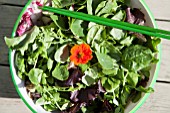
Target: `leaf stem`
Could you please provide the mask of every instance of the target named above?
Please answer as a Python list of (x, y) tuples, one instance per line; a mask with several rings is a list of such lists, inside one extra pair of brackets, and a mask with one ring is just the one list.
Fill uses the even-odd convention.
[(38, 57), (35, 62), (34, 67), (35, 69), (38, 59)]

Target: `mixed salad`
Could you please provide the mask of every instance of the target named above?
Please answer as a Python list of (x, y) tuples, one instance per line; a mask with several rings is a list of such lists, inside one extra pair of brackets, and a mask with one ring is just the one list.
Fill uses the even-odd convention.
[[(34, 101), (36, 105), (40, 105), (47, 111), (58, 111), (62, 113), (123, 113), (129, 102), (137, 102), (141, 97), (141, 93), (150, 93), (154, 91), (151, 87), (145, 88), (150, 77), (151, 64), (157, 63), (158, 59), (154, 56), (158, 53), (157, 46), (160, 42), (160, 39), (151, 37), (141, 34), (101, 25), (91, 22), (89, 22), (48, 12), (43, 12), (37, 8), (38, 6), (49, 5), (53, 7), (66, 9), (85, 13), (115, 20), (127, 22), (140, 25), (144, 25), (145, 21), (145, 16), (138, 8), (131, 9), (128, 4), (128, 0), (49, 0), (51, 1), (44, 0), (42, 1), (33, 1), (32, 5), (34, 8), (28, 8), (27, 12), (25, 12), (18, 27), (15, 38), (9, 38), (5, 37), (5, 40), (8, 47), (15, 51), (15, 66), (17, 71), (17, 75), (23, 80), (25, 81), (25, 86), (30, 97)], [(36, 16), (38, 19), (34, 20)]]

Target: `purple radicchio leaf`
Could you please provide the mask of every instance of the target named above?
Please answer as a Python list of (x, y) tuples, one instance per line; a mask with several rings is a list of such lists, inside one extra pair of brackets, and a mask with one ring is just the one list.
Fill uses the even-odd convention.
[(88, 88), (80, 90), (80, 92), (77, 97), (78, 98), (80, 103), (82, 103), (89, 104), (91, 100), (92, 102), (97, 96), (97, 89), (93, 87), (89, 87), (91, 88)]
[[(100, 96), (100, 93), (102, 93), (106, 92), (104, 88), (102, 86), (100, 80), (96, 83), (96, 85), (90, 87), (84, 88), (86, 89), (77, 90), (73, 92), (71, 92), (70, 100), (75, 104), (75, 105), (74, 104), (73, 108), (77, 108), (79, 107), (74, 106), (78, 104), (79, 102), (80, 104), (78, 105), (83, 106), (90, 105), (92, 101), (93, 101), (98, 97), (96, 96)], [(69, 111), (69, 113), (72, 113), (72, 111), (70, 111), (71, 110), (73, 109), (69, 109)], [(75, 109), (77, 110), (79, 109)]]
[(71, 93), (70, 100), (71, 100), (76, 103), (77, 101), (78, 103), (79, 99), (77, 97), (79, 93), (79, 91), (77, 90), (72, 92)]
[(105, 93), (106, 92), (104, 88), (102, 86), (100, 80), (99, 80), (96, 85), (92, 86), (93, 87), (88, 87), (84, 89), (78, 90), (80, 91), (77, 90), (73, 92), (71, 92), (70, 100), (74, 102), (86, 103), (87, 105), (90, 101), (94, 101), (92, 100), (96, 99), (97, 95), (101, 93)]
[(82, 90), (78, 91), (71, 92), (70, 100), (74, 103), (74, 106), (73, 106), (67, 110), (68, 112), (69, 113), (75, 113), (82, 107), (80, 106), (85, 106), (90, 104), (92, 100), (93, 102), (94, 98), (95, 100), (97, 96), (97, 89), (93, 87), (89, 87), (85, 89), (80, 89)]
[(113, 111), (112, 107), (108, 101), (109, 100), (104, 100), (102, 107), (100, 112), (111, 111)]
[(30, 95), (33, 100), (37, 99), (41, 97), (41, 94), (37, 92), (30, 92)]
[(99, 94), (100, 92), (105, 93), (106, 91), (102, 85), (100, 79), (97, 84), (98, 86), (98, 90)]
[(75, 70), (75, 68), (71, 68), (70, 70), (69, 68), (69, 76), (67, 80), (63, 81), (61, 81), (57, 80), (56, 82), (59, 86), (63, 87), (67, 87), (76, 85), (76, 83), (80, 82), (82, 78), (83, 74), (80, 70), (76, 68)]
[[(126, 16), (127, 14), (126, 18), (126, 22), (133, 23), (131, 24), (144, 25), (145, 23), (145, 17), (144, 19), (145, 16), (140, 10), (136, 8), (132, 9), (128, 7), (126, 10)], [(147, 41), (145, 36), (142, 34), (134, 32), (128, 32), (131, 34), (135, 36), (140, 40), (143, 42), (146, 42)]]
[(71, 107), (68, 109), (68, 113), (75, 113), (80, 109), (81, 105), (80, 103), (77, 103), (75, 104)]

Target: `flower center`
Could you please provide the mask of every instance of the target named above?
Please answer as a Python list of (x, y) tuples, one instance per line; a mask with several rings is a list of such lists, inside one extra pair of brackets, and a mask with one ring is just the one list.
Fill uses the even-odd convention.
[(79, 58), (81, 58), (83, 54), (80, 52), (79, 52), (77, 56)]

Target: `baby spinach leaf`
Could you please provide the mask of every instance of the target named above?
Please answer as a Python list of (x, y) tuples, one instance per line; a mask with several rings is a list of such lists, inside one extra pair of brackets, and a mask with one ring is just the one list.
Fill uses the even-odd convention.
[(120, 40), (120, 44), (121, 44), (125, 46), (130, 46), (131, 45), (133, 40), (134, 40), (135, 37), (133, 36), (129, 36), (125, 38)]
[(123, 51), (122, 62), (124, 67), (130, 70), (135, 72), (139, 71), (139, 70), (144, 68), (148, 66), (149, 66), (149, 65), (151, 62), (153, 58), (153, 55), (151, 50), (150, 49), (140, 45), (134, 45), (136, 46), (131, 46), (127, 48)]
[(110, 34), (113, 38), (114, 40), (118, 40), (118, 41), (124, 38), (125, 34), (123, 30), (118, 29), (114, 28), (112, 28), (110, 32)]
[[(119, 49), (119, 48), (115, 46), (110, 42), (106, 41), (102, 41), (104, 42), (101, 44), (101, 47), (103, 47), (108, 55), (112, 58), (116, 60), (117, 62), (120, 61), (122, 54)], [(104, 53), (102, 51), (99, 52)]]
[(115, 89), (119, 87), (120, 83), (120, 80), (114, 79), (116, 78), (108, 77), (110, 78), (102, 77), (101, 80), (102, 85), (106, 90), (108, 92), (112, 92), (113, 93)]
[(154, 89), (150, 87), (146, 88), (142, 87), (144, 86), (140, 86), (134, 89), (137, 89), (135, 90), (146, 93), (150, 93), (154, 92)]
[(36, 105), (44, 105), (46, 101), (47, 100), (43, 97), (39, 98), (36, 102)]
[(102, 1), (97, 7), (95, 11), (95, 14), (99, 13), (100, 10), (105, 7), (105, 6), (107, 2), (108, 1)]
[(23, 73), (25, 73), (25, 67), (26, 69), (25, 65), (25, 62), (23, 61), (25, 61), (23, 56), (22, 56), (20, 52), (16, 52), (15, 57), (15, 64), (20, 72)]
[[(115, 1), (109, 0), (108, 0), (104, 7), (101, 9), (100, 8), (97, 10), (101, 10), (97, 13), (97, 16), (101, 16), (103, 14), (109, 14), (115, 11), (116, 11), (117, 7), (117, 2), (114, 0)], [(99, 7), (101, 7), (105, 4), (101, 3), (103, 4)], [(99, 5), (98, 4), (98, 6), (99, 6)]]
[(112, 92), (117, 88), (118, 88), (120, 84), (120, 80), (118, 80), (114, 78), (110, 78), (109, 77), (108, 82), (111, 86), (111, 88), (110, 92)]
[(52, 0), (52, 7), (61, 8), (72, 5), (82, 0)]
[(106, 31), (104, 26), (99, 26), (99, 28), (92, 40), (92, 47), (94, 47), (96, 43), (98, 44), (104, 40), (106, 39), (106, 34), (105, 36)]
[(94, 84), (95, 80), (95, 79), (88, 75), (84, 75), (82, 78), (82, 82), (86, 85), (89, 86), (93, 84)]
[(68, 30), (69, 29), (67, 25), (69, 24), (66, 22), (69, 20), (65, 17), (61, 17), (56, 15), (52, 15), (50, 16), (51, 18), (58, 27), (62, 30)]
[(128, 84), (129, 84), (134, 87), (136, 87), (136, 86), (138, 82), (138, 78), (140, 75), (136, 73), (132, 72), (129, 72), (126, 80), (127, 80)]
[(126, 15), (124, 11), (121, 10), (115, 14), (111, 19), (120, 21), (124, 19), (125, 15)]
[(38, 85), (40, 83), (42, 75), (43, 75), (43, 70), (42, 70), (38, 68), (34, 68), (30, 70), (28, 74), (29, 79), (33, 84)]
[(47, 81), (49, 84), (53, 84), (54, 82), (54, 77), (50, 76), (48, 78), (47, 76)]
[(69, 75), (69, 73), (66, 67), (67, 66), (61, 65), (62, 66), (58, 65), (57, 65), (53, 71), (52, 74), (53, 77), (59, 80), (63, 81), (68, 79)]
[(36, 51), (32, 52), (29, 52), (28, 61), (27, 59), (28, 64), (32, 65), (36, 65), (37, 61), (39, 56), (41, 56), (45, 58), (47, 58), (47, 56), (46, 49), (41, 45), (39, 45), (39, 47)]
[(62, 63), (63, 63), (68, 59), (69, 55), (68, 45), (67, 44), (62, 46), (55, 52), (54, 59), (55, 57), (55, 61)]
[(142, 97), (142, 93), (141, 92), (137, 92), (137, 93), (132, 99), (133, 104), (134, 103), (138, 102), (141, 97)]
[(110, 69), (114, 68), (116, 61), (109, 56), (105, 54), (97, 52), (95, 52), (95, 53), (97, 57), (98, 61), (104, 70), (105, 69)]
[(78, 65), (83, 73), (90, 67), (86, 64), (80, 64)]
[(96, 79), (98, 78), (97, 68), (95, 67), (91, 68), (88, 68), (84, 73), (85, 75), (90, 77), (95, 80)]
[(93, 14), (92, 10), (93, 12), (92, 5), (93, 0), (87, 0), (87, 10), (88, 14), (92, 14), (91, 15)]
[(33, 27), (35, 28), (31, 28), (33, 29), (29, 31), (23, 35), (19, 37), (11, 38), (9, 38), (5, 37), (5, 41), (8, 47), (11, 48), (15, 49), (20, 50), (22, 55), (24, 55), (24, 52), (28, 49), (28, 45), (34, 42), (35, 39), (39, 33), (39, 28), (36, 26)]
[(53, 63), (54, 61), (50, 58), (49, 58), (47, 63), (47, 67), (50, 72), (52, 68), (53, 67)]
[(107, 75), (114, 76), (116, 75), (119, 68), (117, 67), (112, 68), (114, 69), (103, 69), (102, 72)]
[(95, 13), (95, 11), (100, 3), (105, 0), (92, 0), (92, 11), (94, 15)]
[(72, 23), (70, 27), (71, 30), (74, 35), (80, 37), (85, 37), (86, 33), (87, 23), (85, 21), (81, 20), (75, 19)]
[(147, 41), (145, 45), (150, 48), (153, 52), (158, 52), (158, 50), (157, 46), (160, 44), (161, 40), (162, 39), (156, 38), (149, 38), (148, 36)]
[(47, 79), (46, 81), (47, 76), (44, 72), (42, 75), (41, 82), (43, 84), (47, 84)]
[(92, 29), (91, 27), (87, 34), (87, 43), (90, 44), (94, 38), (98, 31), (99, 27), (100, 26), (95, 25), (97, 26), (93, 26)]

